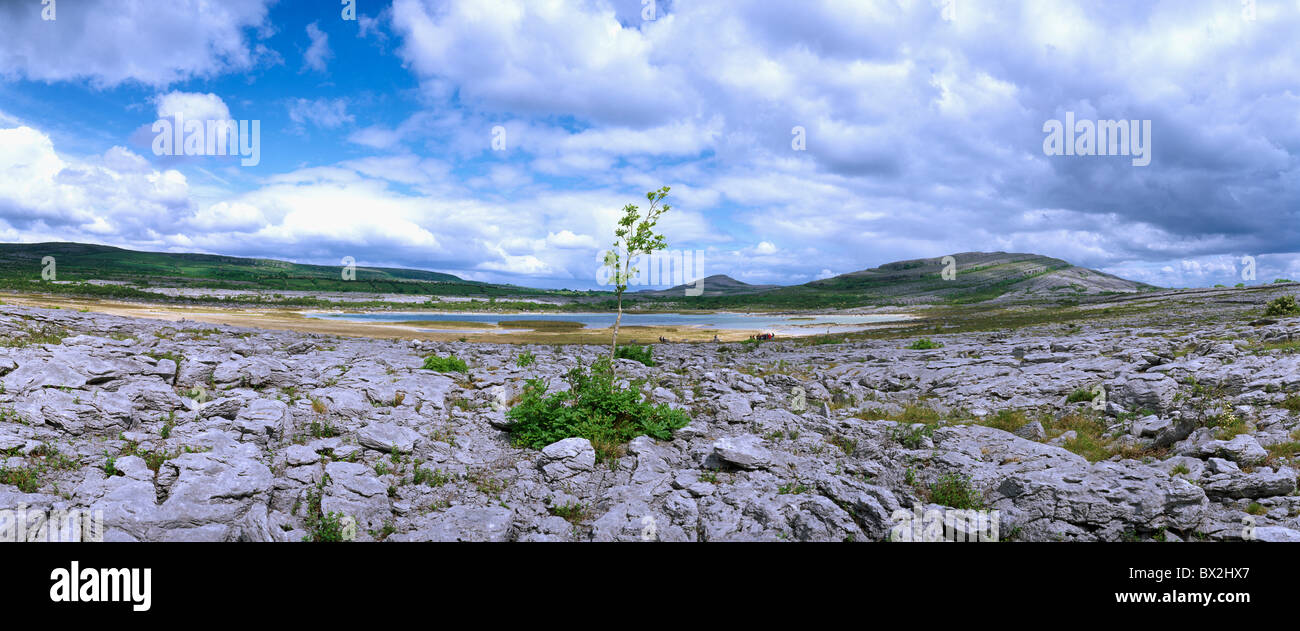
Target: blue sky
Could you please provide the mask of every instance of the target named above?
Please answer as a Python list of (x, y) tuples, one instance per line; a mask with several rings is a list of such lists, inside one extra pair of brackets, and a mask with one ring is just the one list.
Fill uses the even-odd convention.
[[(333, 264), (350, 255), (361, 264), (419, 267), (481, 280), (549, 287), (593, 287), (599, 249), (608, 244), (622, 206), (665, 184), (675, 207), (661, 226), (673, 248), (705, 251), (703, 270), (754, 283), (799, 283), (897, 260), (979, 250), (1037, 252), (1162, 286), (1241, 283), (1242, 256), (1255, 257), (1258, 282), (1300, 277), (1300, 159), (1300, 0), (994, 2), (990, 0), (644, 2), (640, 0), (356, 0), (357, 20), (343, 20), (343, 2), (254, 0), (145, 2), (56, 0), (54, 20), (43, 20), (41, 0), (0, 1), (0, 241), (71, 240), (159, 251), (196, 251)], [(243, 167), (237, 157), (154, 155), (152, 124), (178, 111), (190, 119), (258, 120), (260, 163)], [(1047, 155), (1043, 125), (1069, 112), (1084, 120), (1151, 120), (1151, 164), (1135, 167), (1129, 157)], [(492, 148), (496, 126), (504, 129), (504, 151)]]

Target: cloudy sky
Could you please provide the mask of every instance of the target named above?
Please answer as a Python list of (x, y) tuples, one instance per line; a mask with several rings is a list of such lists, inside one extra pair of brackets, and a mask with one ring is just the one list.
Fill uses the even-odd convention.
[[(355, 20), (345, 19), (347, 1), (54, 0), (0, 0), (0, 242), (79, 241), (158, 251), (194, 251), (334, 264), (351, 255), (361, 264), (428, 268), (474, 279), (549, 287), (590, 287), (622, 206), (665, 184), (674, 207), (661, 226), (673, 248), (706, 251), (704, 270), (755, 283), (793, 284), (903, 259), (979, 250), (1041, 253), (1165, 287), (1240, 283), (1243, 256), (1256, 257), (1257, 283), (1300, 273), (1300, 0), (878, 0), (393, 0), (356, 0)], [(1121, 155), (1047, 155), (1045, 124), (1071, 113), (1079, 120), (1151, 120), (1148, 166)], [(231, 156), (158, 155), (154, 122), (180, 114), (187, 120), (259, 121), (258, 163)]]

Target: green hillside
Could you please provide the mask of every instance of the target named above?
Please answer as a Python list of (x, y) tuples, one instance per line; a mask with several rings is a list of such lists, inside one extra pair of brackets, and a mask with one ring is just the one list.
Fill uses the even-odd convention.
[(966, 252), (954, 255), (956, 275), (947, 281), (941, 275), (945, 267), (942, 257), (901, 261), (799, 285), (774, 288), (754, 285), (752, 291), (736, 291), (723, 295), (709, 295), (708, 291), (701, 297), (686, 297), (679, 292), (673, 297), (662, 291), (655, 295), (660, 300), (670, 300), (679, 307), (702, 309), (776, 308), (783, 309), (816, 308), (843, 308), (866, 305), (947, 304), (964, 304), (996, 300), (1067, 300), (1087, 295), (1146, 291), (1150, 286), (1096, 271), (1074, 266), (1063, 260), (1032, 254)]
[[(143, 252), (105, 246), (73, 243), (43, 243), (39, 244), (0, 244), (0, 289), (50, 292), (110, 298), (158, 300), (160, 296), (140, 290), (149, 287), (184, 287), (214, 289), (312, 292), (316, 293), (355, 292), (469, 297), (509, 304), (509, 298), (546, 297), (560, 303), (546, 308), (612, 310), (617, 306), (608, 291), (546, 290), (469, 281), (444, 273), (398, 268), (357, 267), (355, 281), (343, 281), (340, 266), (303, 265), (284, 261), (201, 254)], [(1033, 254), (967, 252), (954, 254), (956, 277), (944, 280), (944, 257), (900, 261), (794, 286), (750, 285), (720, 274), (705, 279), (703, 296), (684, 296), (685, 285), (668, 290), (635, 291), (625, 295), (625, 307), (653, 310), (709, 310), (822, 309), (882, 305), (937, 304), (955, 305), (988, 302), (1070, 301), (1083, 296), (1144, 291), (1152, 287), (1074, 265), (1062, 260)], [(55, 256), (58, 283), (39, 283), (44, 256)], [(317, 304), (315, 298), (280, 298), (282, 304)], [(128, 284), (88, 284), (90, 280)]]
[(355, 281), (343, 281), (340, 266), (305, 265), (275, 260), (201, 254), (144, 252), (99, 245), (57, 242), (32, 244), (0, 244), (0, 279), (6, 287), (40, 278), (43, 256), (54, 256), (58, 281), (106, 280), (126, 282), (138, 286), (198, 287), (217, 289), (254, 289), (296, 291), (502, 296), (544, 293), (533, 289), (468, 281), (453, 275), (429, 271), (395, 268), (357, 267)]

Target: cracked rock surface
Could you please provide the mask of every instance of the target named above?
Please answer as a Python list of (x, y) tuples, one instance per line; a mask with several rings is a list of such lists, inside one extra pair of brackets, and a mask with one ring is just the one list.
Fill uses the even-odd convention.
[[(312, 534), (311, 510), (345, 516), (357, 540), (573, 541), (886, 540), (899, 512), (941, 507), (940, 485), (955, 480), (981, 507), (999, 511), (1001, 538), (1018, 540), (1241, 539), (1247, 520), (1260, 540), (1300, 540), (1300, 497), (1296, 493), (1300, 356), (1283, 345), (1300, 337), (1297, 318), (1251, 327), (1243, 319), (1170, 330), (1137, 320), (1069, 328), (1047, 325), (1002, 332), (934, 334), (942, 348), (911, 351), (904, 340), (872, 339), (817, 345), (780, 340), (761, 344), (665, 344), (654, 347), (655, 367), (619, 361), (620, 376), (641, 379), (645, 398), (687, 410), (693, 421), (666, 441), (637, 437), (617, 457), (601, 461), (587, 439), (570, 437), (538, 450), (512, 446), (504, 413), (530, 377), (562, 388), (564, 372), (607, 351), (596, 346), (531, 346), (347, 338), (3, 305), (0, 317), (0, 508), (103, 510), (106, 541), (299, 541)], [(453, 354), (469, 363), (469, 375), (422, 370), (424, 356)], [(1062, 420), (1089, 414), (1103, 430), (1093, 435)], [(919, 406), (936, 411), (941, 420), (907, 416)], [(527, 349), (537, 362), (521, 369), (514, 359)], [(1005, 426), (1010, 411), (1022, 411), (1026, 422)], [(1102, 392), (1088, 401), (1077, 392)]]

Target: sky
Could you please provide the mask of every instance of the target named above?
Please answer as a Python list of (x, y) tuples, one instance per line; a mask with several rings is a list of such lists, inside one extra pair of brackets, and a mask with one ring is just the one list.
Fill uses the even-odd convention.
[[(1165, 287), (1254, 284), (1300, 273), (1300, 0), (800, 0), (316, 0), (0, 0), (0, 242), (76, 241), (147, 250), (280, 258), (305, 263), (411, 267), (452, 273), (467, 279), (542, 287), (592, 288), (623, 207), (666, 184), (672, 208), (658, 225), (673, 250), (702, 252), (700, 270), (753, 283), (797, 284), (899, 260), (971, 251), (1033, 252)], [(194, 155), (162, 144), (159, 120), (174, 121), (237, 120), (251, 141), (242, 155)], [(1129, 145), (1080, 138), (1099, 121), (1134, 121)], [(1073, 121), (1064, 142), (1050, 140), (1051, 121)]]

